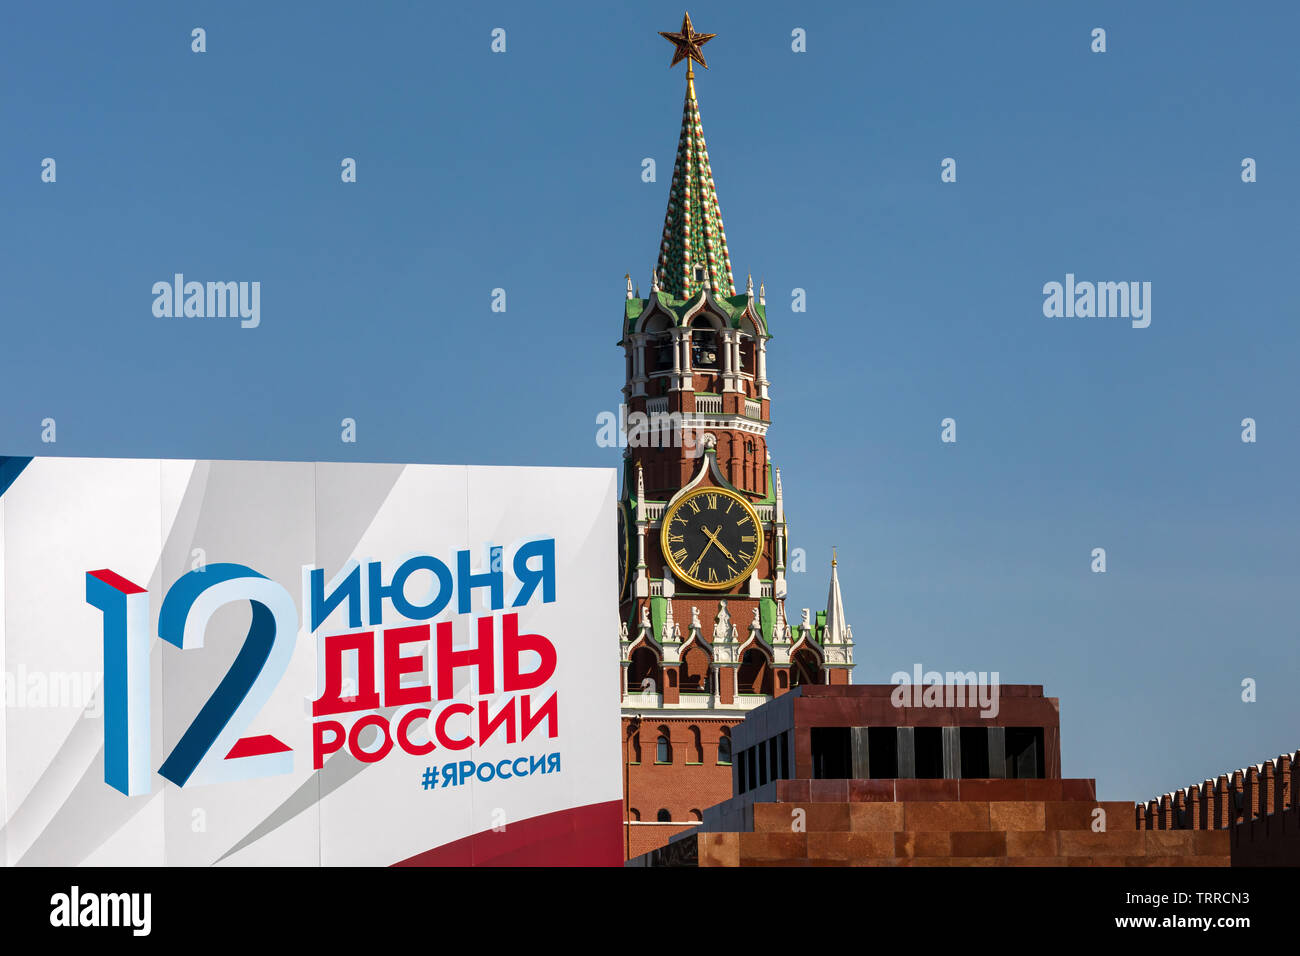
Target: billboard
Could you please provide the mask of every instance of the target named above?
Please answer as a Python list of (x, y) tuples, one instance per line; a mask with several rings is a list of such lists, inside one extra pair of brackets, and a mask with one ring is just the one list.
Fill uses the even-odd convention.
[(0, 458), (0, 662), (5, 676), (0, 722), (0, 856), (10, 865), (175, 865), (620, 864), (622, 860), (615, 554), (614, 470), (290, 462), (38, 458)]

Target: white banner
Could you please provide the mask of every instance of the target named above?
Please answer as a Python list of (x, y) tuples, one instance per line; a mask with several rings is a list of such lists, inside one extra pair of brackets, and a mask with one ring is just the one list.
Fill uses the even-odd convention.
[(615, 532), (615, 472), (607, 469), (503, 468), (388, 464), (0, 458), (0, 665), (5, 671), (0, 726), (0, 856), (11, 865), (176, 865), (609, 864), (622, 861)]

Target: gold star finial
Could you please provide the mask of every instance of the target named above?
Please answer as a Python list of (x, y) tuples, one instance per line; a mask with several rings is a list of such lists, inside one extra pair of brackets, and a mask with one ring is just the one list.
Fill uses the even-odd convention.
[(700, 63), (703, 68), (709, 68), (700, 49), (704, 44), (716, 36), (716, 34), (695, 33), (688, 12), (685, 13), (681, 31), (677, 33), (671, 33), (660, 31), (660, 35), (675, 45), (674, 57), (669, 67), (674, 66), (684, 59), (688, 61), (688, 76), (692, 76), (692, 61)]

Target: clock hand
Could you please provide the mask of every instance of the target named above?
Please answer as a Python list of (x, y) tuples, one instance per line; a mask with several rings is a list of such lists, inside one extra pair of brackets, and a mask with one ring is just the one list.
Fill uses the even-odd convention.
[[(710, 541), (701, 552), (689, 570), (689, 575), (694, 576), (697, 574), (700, 564), (710, 548), (717, 542), (711, 537)], [(705, 533), (708, 534), (707, 528), (704, 528)]]
[(721, 531), (721, 523), (717, 532), (709, 532), (708, 527), (701, 528), (710, 539), (711, 543), (715, 544), (726, 557), (730, 561), (735, 562), (736, 560), (729, 551), (717, 540), (716, 535)]

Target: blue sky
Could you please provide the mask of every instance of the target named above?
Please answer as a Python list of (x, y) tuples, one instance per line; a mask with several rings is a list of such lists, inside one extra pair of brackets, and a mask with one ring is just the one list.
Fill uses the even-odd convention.
[[(1300, 596), (1296, 490), (1300, 145), (1294, 4), (1129, 3), (757, 3), (692, 4), (696, 29), (717, 34), (696, 85), (738, 285), (749, 271), (768, 286), (773, 459), (782, 468), (794, 546), (807, 549), (810, 570), (792, 581), (791, 607), (824, 606), (830, 547), (837, 544), (861, 683), (913, 668), (998, 671), (1004, 682), (1040, 683), (1061, 702), (1065, 775), (1097, 777), (1103, 799), (1145, 798), (1297, 747)], [(596, 446), (596, 415), (617, 406), (624, 364), (617, 342), (626, 271), (647, 291), (663, 219), (685, 81), (659, 31), (679, 29), (681, 6), (583, 4), (31, 4), (11, 11), (0, 37), (0, 298), (0, 453), (618, 466), (619, 452)], [(261, 281), (261, 324), (153, 317), (151, 286), (178, 271), (193, 279)], [(1153, 322), (1044, 318), (1042, 286), (1069, 273), (1094, 281), (1151, 281)], [(341, 158), (357, 159), (358, 183), (340, 183)], [(358, 443), (340, 443), (341, 418), (357, 419)], [(1107, 574), (1090, 573), (1092, 548), (1107, 549)], [(190, 52), (192, 27), (207, 29), (207, 53)], [(957, 159), (957, 183), (940, 183), (942, 158)], [(43, 418), (56, 418), (58, 443), (40, 443)], [(1092, 28), (1107, 29), (1107, 53), (1090, 52)], [(940, 442), (942, 418), (957, 419), (957, 443)], [(57, 183), (40, 182), (42, 158), (57, 160)], [(1240, 441), (1242, 418), (1257, 420), (1258, 442)], [(658, 182), (641, 182), (642, 158), (657, 160)], [(1241, 182), (1242, 158), (1257, 160), (1258, 182)], [(1242, 679), (1258, 681), (1258, 702), (1241, 702)], [(492, 289), (507, 290), (507, 312), (490, 311)], [(806, 289), (807, 312), (789, 310), (793, 288)], [(506, 53), (489, 51), (495, 27), (506, 29)], [(807, 53), (791, 52), (793, 29), (807, 31)]]

